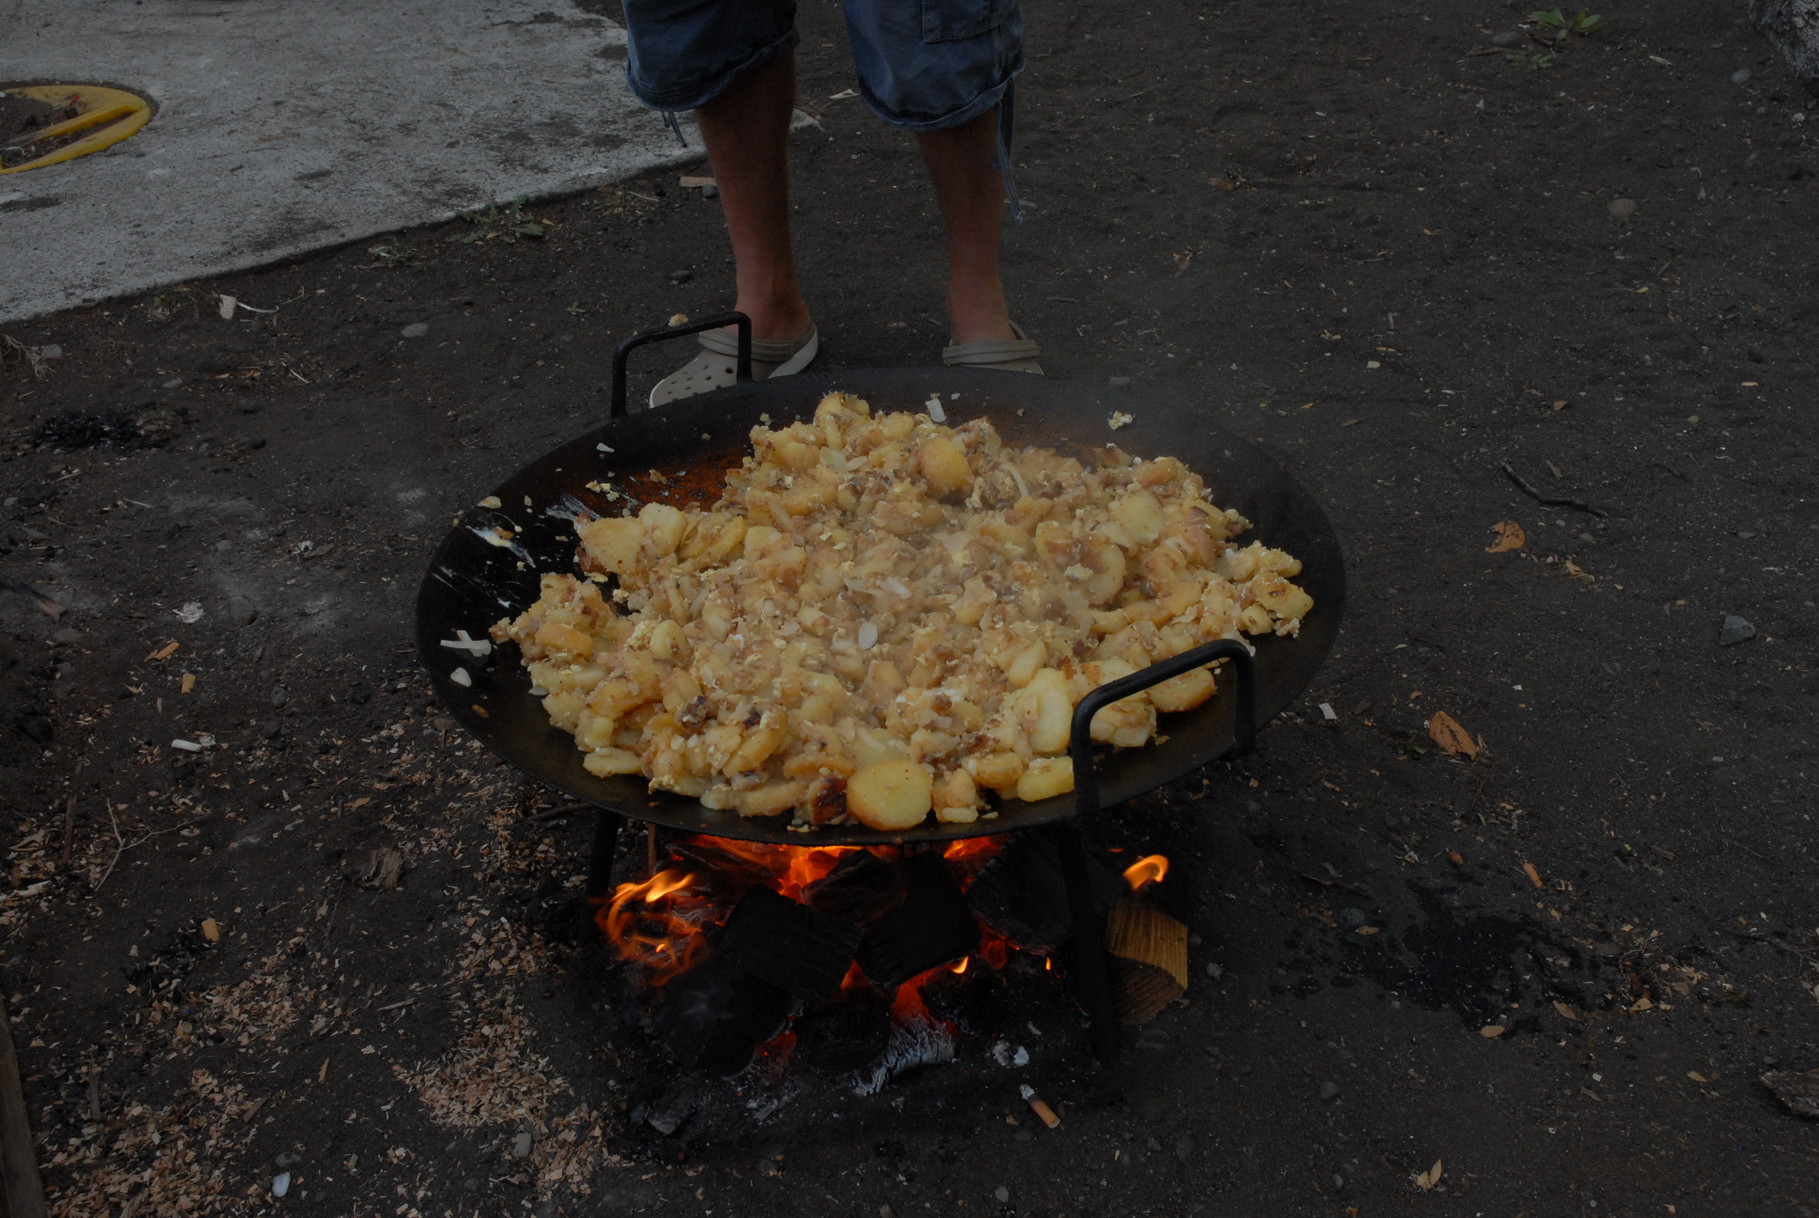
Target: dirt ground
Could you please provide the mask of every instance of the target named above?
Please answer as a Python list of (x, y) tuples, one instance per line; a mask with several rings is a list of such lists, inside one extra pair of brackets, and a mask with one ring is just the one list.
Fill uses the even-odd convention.
[[(1762, 1075), (1819, 1068), (1819, 865), (1814, 824), (1819, 462), (1804, 394), (1814, 382), (1819, 166), (1802, 91), (1735, 5), (1648, 0), (1603, 12), (1602, 32), (1543, 46), (1521, 6), (1149, 2), (1143, 9), (1030, 0), (1016, 172), (1028, 217), (1007, 236), (1006, 279), (1051, 375), (1185, 404), (1271, 451), (1323, 500), (1349, 554), (1350, 606), (1338, 648), (1306, 696), (1242, 763), (1211, 767), (1108, 817), (1109, 830), (1167, 840), (1179, 866), (1170, 895), (1196, 937), (1188, 998), (1136, 1033), (1114, 1077), (1093, 1069), (1076, 1016), (1060, 1002), (1001, 1034), (1048, 1047), (1028, 1073), (971, 1060), (863, 1099), (827, 1080), (768, 1113), (753, 1082), (711, 1085), (733, 1121), (657, 1133), (648, 1116), (678, 1078), (624, 1014), (574, 911), (589, 826), (453, 728), (414, 659), (411, 604), (450, 515), (604, 414), (611, 345), (628, 334), (727, 303), (731, 274), (715, 204), (666, 175), (10, 328), (0, 369), (0, 836), (8, 851), (0, 973), (55, 1214), (890, 1214), (1683, 1215), (1819, 1213), (1818, 1128), (1780, 1103)], [(932, 364), (943, 341), (939, 227), (911, 147), (853, 101), (837, 11), (806, 5), (797, 241), (831, 369)], [(1434, 749), (1426, 725), (1442, 709), (1483, 742), (1475, 760)], [(1032, 1079), (1064, 1120), (1035, 1124), (1016, 1086)], [(1521, 526), (1524, 545), (1492, 553), (1500, 521)]]

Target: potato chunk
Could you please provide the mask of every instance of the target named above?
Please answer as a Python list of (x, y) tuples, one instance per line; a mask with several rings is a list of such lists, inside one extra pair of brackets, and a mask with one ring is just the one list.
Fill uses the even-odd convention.
[(1018, 781), (1016, 787), (1016, 798), (1026, 802), (1034, 802), (1070, 792), (1075, 788), (1072, 758), (1065, 756), (1041, 758), (1032, 763)]
[(951, 439), (937, 435), (924, 442), (917, 453), (918, 467), (932, 494), (939, 499), (951, 498), (964, 492), (970, 488), (973, 478), (964, 450)]
[(899, 759), (876, 762), (854, 772), (847, 781), (846, 792), (847, 809), (851, 816), (871, 828), (886, 831), (903, 831), (920, 825), (932, 808), (933, 772), (927, 765), (912, 761)]
[(577, 531), (582, 547), (593, 561), (606, 571), (621, 574), (631, 571), (637, 565), (642, 544), (642, 529), (637, 519), (622, 517), (605, 517), (577, 524)]

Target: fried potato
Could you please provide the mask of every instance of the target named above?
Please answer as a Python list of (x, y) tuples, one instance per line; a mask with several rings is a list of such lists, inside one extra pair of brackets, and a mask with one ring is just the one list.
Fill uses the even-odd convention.
[(928, 766), (904, 759), (877, 762), (857, 770), (846, 780), (846, 808), (853, 818), (874, 829), (896, 831), (911, 829), (921, 824), (933, 806), (933, 772)]

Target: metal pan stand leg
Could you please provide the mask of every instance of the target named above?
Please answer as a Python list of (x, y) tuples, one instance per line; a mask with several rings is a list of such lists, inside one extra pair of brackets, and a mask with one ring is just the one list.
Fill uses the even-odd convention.
[(1070, 726), (1069, 754), (1072, 764), (1076, 798), (1075, 819), (1054, 826), (1073, 928), (1071, 947), (1077, 994), (1089, 1017), (1093, 1049), (1102, 1063), (1110, 1065), (1120, 1052), (1121, 1034), (1112, 997), (1104, 924), (1092, 899), (1086, 851), (1080, 827), (1100, 811), (1097, 776), (1094, 768), (1090, 727), (1094, 716), (1107, 705), (1190, 670), (1222, 659), (1229, 661), (1237, 679), (1233, 754), (1249, 752), (1255, 738), (1255, 674), (1249, 648), (1239, 640), (1212, 641), (1089, 691), (1075, 707)]
[(1114, 1063), (1121, 1051), (1121, 1034), (1114, 1007), (1104, 939), (1105, 927), (1092, 896), (1086, 849), (1078, 824), (1069, 820), (1052, 826), (1067, 894), (1072, 932), (1070, 946), (1072, 974), (1079, 999), (1088, 1016), (1090, 1038), (1095, 1055), (1105, 1066)]
[(596, 814), (595, 833), (586, 877), (585, 896), (591, 899), (608, 897), (612, 890), (612, 869), (623, 818), (617, 813), (600, 807)]

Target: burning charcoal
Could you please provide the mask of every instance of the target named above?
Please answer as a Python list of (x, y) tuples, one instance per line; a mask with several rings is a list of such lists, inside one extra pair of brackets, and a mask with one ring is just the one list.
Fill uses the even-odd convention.
[(804, 901), (817, 911), (861, 926), (869, 924), (902, 905), (908, 893), (898, 865), (865, 849), (845, 854), (826, 876), (807, 885), (803, 891)]
[(860, 966), (874, 985), (895, 986), (931, 968), (960, 959), (978, 948), (979, 930), (965, 898), (940, 856), (929, 854), (907, 859), (897, 866), (907, 892), (903, 904), (867, 926), (858, 956)]
[(885, 1050), (891, 1035), (890, 1004), (881, 992), (868, 986), (843, 991), (832, 1001), (798, 1019), (794, 1026), (797, 1037), (797, 1052), (811, 1067), (828, 1071), (854, 1070), (873, 1061)]
[(751, 888), (726, 920), (718, 945), (720, 954), (739, 968), (809, 1003), (834, 996), (850, 968), (862, 933), (857, 926), (820, 913), (762, 886)]
[(723, 1076), (733, 1074), (748, 1065), (758, 1044), (782, 1032), (794, 1003), (787, 992), (745, 972), (719, 954), (668, 982), (655, 1018), (665, 1045), (687, 1066)]
[[(980, 921), (1022, 949), (1049, 953), (1066, 943), (1073, 933), (1065, 880), (1056, 843), (1048, 834), (1026, 833), (1016, 837), (982, 869), (967, 896)], [(1096, 907), (1105, 911), (1129, 888), (1116, 872), (1089, 861), (1089, 883)]]
[(697, 837), (676, 842), (668, 847), (668, 854), (678, 860), (697, 864), (701, 874), (711, 877), (716, 892), (729, 901), (737, 901), (753, 886), (768, 886), (780, 870), (761, 855), (754, 856), (753, 850), (761, 851), (768, 848), (760, 845), (707, 837)]
[[(923, 982), (920, 993), (921, 1001), (934, 1019), (955, 1025), (963, 1031), (1020, 1026), (1008, 995), (1005, 975), (1001, 970), (988, 967), (970, 967), (963, 973), (937, 972)], [(1026, 975), (1032, 970), (1020, 969), (1031, 990), (1039, 985)], [(1055, 996), (1051, 991), (1046, 998), (1052, 1002)]]

